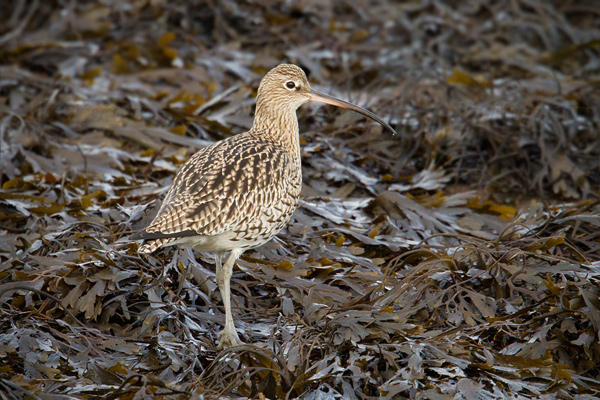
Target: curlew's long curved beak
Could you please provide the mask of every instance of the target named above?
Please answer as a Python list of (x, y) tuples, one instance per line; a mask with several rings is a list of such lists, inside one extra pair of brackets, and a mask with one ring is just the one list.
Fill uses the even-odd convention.
[(391, 132), (395, 135), (396, 131), (385, 121), (381, 118), (375, 114), (363, 108), (350, 103), (325, 94), (319, 92), (311, 88), (309, 95), (311, 101), (329, 104), (342, 108), (352, 110), (362, 114), (372, 119), (380, 124)]

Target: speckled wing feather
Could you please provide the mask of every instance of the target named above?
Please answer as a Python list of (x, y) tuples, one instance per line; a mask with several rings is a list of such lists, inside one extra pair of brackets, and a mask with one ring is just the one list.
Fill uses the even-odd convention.
[[(221, 141), (194, 154), (178, 173), (153, 222), (138, 236), (146, 240), (139, 252), (150, 252), (161, 246), (172, 244), (185, 238), (192, 247), (196, 238), (199, 244), (202, 238), (227, 234), (228, 240), (241, 242), (238, 247), (250, 247), (267, 241), (283, 227), (293, 212), (299, 196), (301, 183), (301, 172), (288, 153), (278, 145), (247, 132)], [(207, 247), (206, 252), (215, 250)]]

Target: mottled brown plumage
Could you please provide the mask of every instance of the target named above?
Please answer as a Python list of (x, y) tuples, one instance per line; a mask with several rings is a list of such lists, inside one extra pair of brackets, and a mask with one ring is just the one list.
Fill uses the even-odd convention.
[[(300, 195), (302, 181), (298, 125), (296, 111), (299, 106), (309, 101), (317, 101), (355, 110), (376, 120), (393, 132), (392, 128), (380, 118), (364, 109), (312, 90), (303, 71), (298, 66), (283, 64), (270, 71), (262, 80), (258, 90), (256, 111), (253, 126), (250, 131), (218, 142), (197, 152), (178, 172), (154, 220), (134, 238), (146, 240), (138, 252), (149, 253), (163, 246), (179, 245), (192, 247), (197, 250), (217, 253), (217, 279), (225, 307), (226, 318), (225, 327), (220, 336), (220, 347), (237, 345), (241, 343), (234, 326), (230, 308), (230, 280), (234, 263), (244, 250), (265, 244), (285, 226), (295, 209)], [(223, 267), (221, 257), (227, 251), (231, 252)]]

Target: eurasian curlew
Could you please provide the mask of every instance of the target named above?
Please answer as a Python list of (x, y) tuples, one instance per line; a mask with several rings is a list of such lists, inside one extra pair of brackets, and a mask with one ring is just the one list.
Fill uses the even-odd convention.
[[(133, 238), (145, 240), (139, 253), (151, 253), (159, 247), (177, 245), (191, 247), (199, 251), (216, 253), (216, 275), (225, 310), (225, 326), (220, 335), (219, 348), (241, 344), (233, 321), (230, 302), (230, 281), (234, 264), (244, 251), (265, 244), (284, 227), (294, 212), (300, 195), (302, 182), (298, 121), (295, 110), (308, 101), (321, 102), (356, 111), (378, 122), (390, 131), (395, 132), (384, 120), (363, 108), (318, 92), (311, 88), (304, 72), (296, 65), (282, 64), (268, 72), (259, 84), (254, 123), (249, 131), (220, 141), (197, 152), (179, 170), (156, 216), (148, 226)], [(230, 252), (223, 266), (222, 257), (226, 252)]]

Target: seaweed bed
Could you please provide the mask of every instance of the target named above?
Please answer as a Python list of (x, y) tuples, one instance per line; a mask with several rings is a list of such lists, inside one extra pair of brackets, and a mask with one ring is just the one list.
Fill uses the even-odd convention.
[[(600, 9), (582, 1), (339, 1), (97, 1), (16, 0), (0, 20), (0, 399), (268, 398), (347, 399), (400, 398), (431, 399), (593, 399), (600, 394)], [(224, 316), (215, 280), (213, 255), (171, 248), (141, 258), (129, 235), (144, 224), (180, 166), (199, 147), (250, 128), (257, 84), (264, 73), (284, 60), (304, 67), (314, 87), (370, 108), (389, 121), (400, 133), (395, 137), (357, 115), (314, 105), (299, 109), (305, 187), (300, 206), (286, 229), (267, 245), (246, 253), (238, 263), (232, 280), (235, 320), (247, 345), (218, 352), (214, 344)]]

